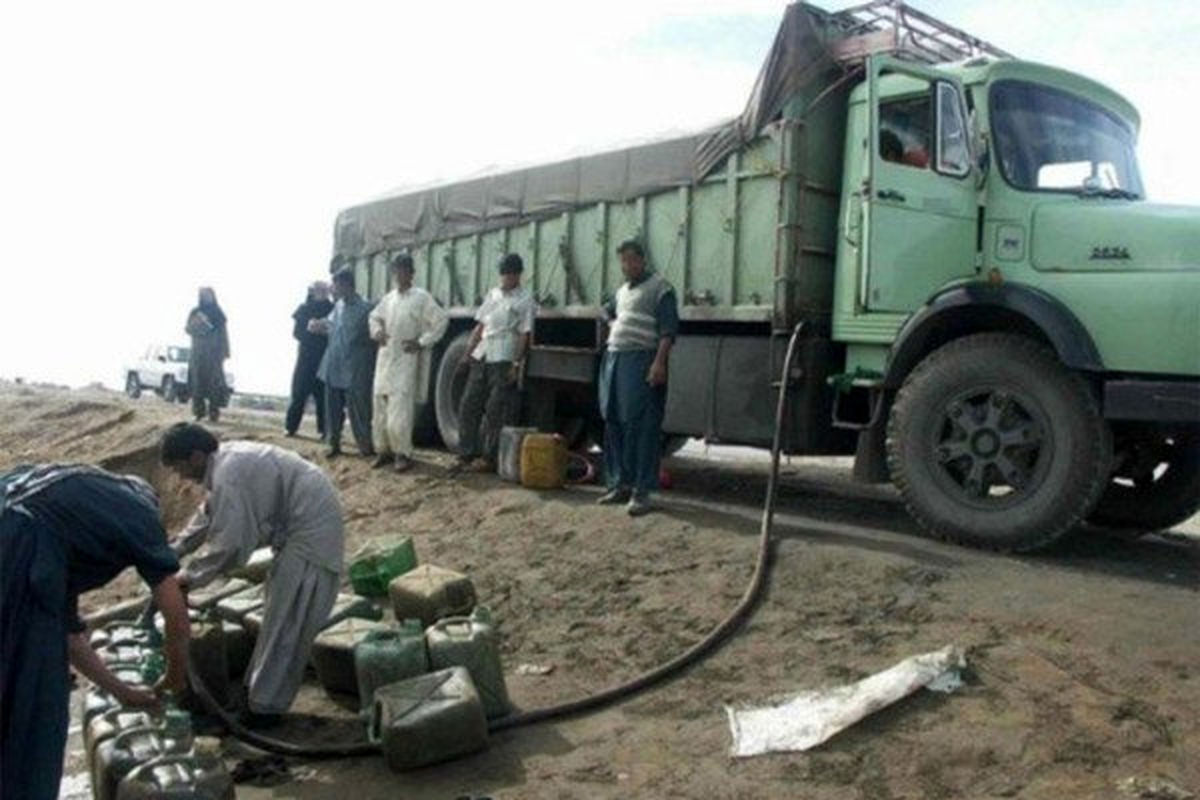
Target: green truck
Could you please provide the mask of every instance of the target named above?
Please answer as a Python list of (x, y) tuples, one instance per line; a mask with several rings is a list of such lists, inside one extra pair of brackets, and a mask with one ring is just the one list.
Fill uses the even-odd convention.
[(784, 349), (799, 326), (797, 367), (785, 379), (793, 398), (784, 436), (785, 452), (801, 455), (854, 454), (857, 479), (894, 482), (913, 516), (932, 534), (972, 545), (1022, 552), (1044, 546), (1083, 524), (1138, 530), (1170, 528), (1200, 508), (1200, 209), (1146, 202), (1136, 160), (1138, 111), (1116, 92), (1080, 75), (1019, 59), (895, 0), (881, 0), (833, 14), (802, 2), (789, 6), (745, 111), (725, 125), (688, 136), (390, 195), (340, 212), (335, 225), (334, 264), (352, 267), (369, 296), (387, 291), (387, 263), (401, 250), (417, 258), (418, 278), (451, 311), (451, 332), (439, 349), (422, 428), (455, 446), (463, 375), (454, 369), (501, 254), (519, 252), (540, 308), (526, 374), (523, 413), (529, 422), (581, 442), (598, 428), (594, 381), (604, 342), (600, 308), (622, 281), (614, 247), (629, 237), (643, 242), (652, 265), (677, 288), (682, 327), (672, 358), (663, 447), (690, 437), (731, 444), (769, 446)]

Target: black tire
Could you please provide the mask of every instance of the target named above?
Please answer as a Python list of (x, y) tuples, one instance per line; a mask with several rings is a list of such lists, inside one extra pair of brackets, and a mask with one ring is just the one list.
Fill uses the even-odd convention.
[(161, 394), (164, 400), (171, 403), (177, 402), (179, 390), (174, 378), (170, 375), (163, 378)]
[(460, 440), (459, 411), (465, 389), (468, 370), (460, 367), (470, 338), (470, 332), (464, 332), (452, 340), (444, 350), (437, 372), (433, 402), (435, 410), (438, 430), (447, 449), (457, 453)]
[(1024, 336), (983, 332), (956, 340), (928, 355), (907, 378), (897, 396), (889, 417), (886, 440), (889, 471), (911, 514), (931, 534), (954, 542), (1003, 551), (1031, 551), (1048, 545), (1075, 528), (1094, 507), (1107, 481), (1111, 459), (1111, 436), (1089, 388), (1080, 376), (1065, 369), (1051, 350)]
[(140, 381), (136, 372), (129, 372), (127, 376), (125, 387), (125, 393), (132, 399), (137, 399), (140, 397), (142, 388), (141, 389)]
[(1088, 518), (1089, 522), (1098, 526), (1146, 533), (1169, 529), (1200, 512), (1200, 431), (1148, 431), (1139, 432), (1119, 442), (1117, 449), (1121, 456), (1120, 462), (1097, 505)]

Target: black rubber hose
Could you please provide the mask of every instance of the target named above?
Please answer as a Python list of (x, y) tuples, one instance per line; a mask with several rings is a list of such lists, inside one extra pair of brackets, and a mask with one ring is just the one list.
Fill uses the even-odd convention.
[[(757, 557), (752, 578), (735, 608), (703, 639), (675, 658), (617, 686), (565, 703), (490, 720), (489, 730), (495, 732), (575, 715), (617, 703), (676, 674), (709, 654), (737, 629), (753, 609), (765, 584), (769, 563), (783, 430), (786, 419), (788, 392), (796, 342), (803, 327), (802, 323), (796, 325), (789, 340), (781, 373), (771, 454), (771, 465), (761, 521)], [(189, 678), (192, 690), (212, 713), (219, 717), (235, 737), (259, 749), (281, 755), (310, 759), (330, 759), (366, 756), (381, 752), (378, 744), (366, 742), (337, 746), (306, 746), (280, 740), (247, 729), (211, 696), (193, 665), (189, 662)]]
[(752, 611), (764, 586), (768, 570), (783, 428), (786, 417), (788, 389), (795, 346), (803, 326), (800, 322), (794, 329), (787, 348), (780, 380), (772, 447), (772, 459), (762, 517), (755, 568), (750, 582), (735, 608), (708, 635), (684, 652), (667, 662), (621, 684), (576, 700), (545, 708), (528, 711), (492, 720), (489, 725), (489, 731), (498, 731), (542, 722), (594, 710), (618, 702), (674, 675), (706, 656), (732, 634)]
[(319, 746), (298, 744), (270, 737), (246, 728), (234, 715), (222, 707), (209, 692), (197, 670), (193, 661), (189, 658), (188, 671), (190, 688), (209, 712), (217, 716), (236, 738), (261, 750), (279, 755), (315, 760), (337, 759), (375, 755), (381, 753), (379, 744), (366, 741), (356, 742), (344, 745), (331, 745)]

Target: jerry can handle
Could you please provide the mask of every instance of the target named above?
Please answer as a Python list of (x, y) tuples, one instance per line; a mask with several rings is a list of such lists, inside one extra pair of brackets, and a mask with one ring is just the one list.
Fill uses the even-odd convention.
[(444, 618), (434, 623), (431, 628), (435, 629), (440, 632), (451, 633), (452, 629), (465, 628), (467, 633), (470, 633), (474, 625), (475, 620), (468, 616), (453, 616)]
[(117, 734), (111, 739), (113, 749), (121, 749), (122, 744), (135, 736), (143, 735), (147, 733), (162, 733), (161, 727), (156, 725), (143, 725), (128, 729)]
[[(178, 753), (160, 756), (152, 759), (139, 766), (139, 769), (144, 768), (153, 775), (160, 767), (174, 767), (184, 779), (190, 781), (195, 779), (196, 775), (195, 755), (191, 753)], [(154, 782), (157, 786), (160, 783), (155, 776)]]

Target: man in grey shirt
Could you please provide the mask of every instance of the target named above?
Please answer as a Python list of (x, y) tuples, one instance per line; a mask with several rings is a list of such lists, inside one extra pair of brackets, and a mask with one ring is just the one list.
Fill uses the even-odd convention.
[(327, 438), (330, 458), (341, 455), (341, 438), (347, 410), (357, 447), (363, 456), (375, 456), (372, 441), (372, 401), (376, 346), (370, 336), (368, 318), (373, 306), (356, 292), (354, 272), (350, 269), (342, 269), (333, 276), (333, 295), (337, 302), (332, 313), (324, 320), (313, 320), (308, 324), (311, 332), (329, 336), (329, 342), (318, 371), (318, 378), (326, 384)]
[(207, 491), (206, 501), (171, 547), (180, 557), (207, 548), (187, 563), (182, 581), (188, 589), (200, 588), (223, 574), (245, 565), (256, 548), (269, 545), (275, 554), (267, 582), (263, 622), (247, 674), (249, 724), (267, 726), (289, 708), (299, 690), (312, 643), (328, 619), (337, 596), (344, 560), (344, 525), (337, 491), (324, 471), (290, 451), (272, 445), (242, 441), (220, 443), (209, 431), (195, 424), (179, 423), (168, 430), (161, 443), (161, 462), (183, 478), (202, 484)]

